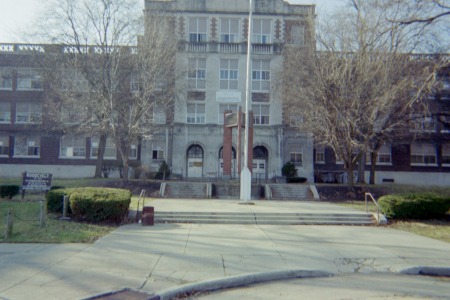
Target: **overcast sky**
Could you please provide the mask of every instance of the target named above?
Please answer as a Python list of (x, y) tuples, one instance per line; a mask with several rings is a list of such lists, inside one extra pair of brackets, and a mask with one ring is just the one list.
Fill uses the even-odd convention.
[[(24, 42), (21, 38), (21, 32), (24, 32), (31, 27), (32, 21), (39, 9), (39, 5), (44, 1), (41, 0), (0, 0), (0, 43), (17, 43)], [(288, 2), (295, 4), (317, 4), (316, 10), (319, 15), (323, 11), (334, 9), (339, 3), (345, 2), (345, 0), (288, 0)]]

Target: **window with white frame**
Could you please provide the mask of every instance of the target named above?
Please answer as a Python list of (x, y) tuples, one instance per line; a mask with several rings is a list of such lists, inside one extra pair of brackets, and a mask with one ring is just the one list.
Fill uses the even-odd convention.
[(11, 123), (11, 103), (9, 102), (0, 102), (0, 123), (6, 124), (7, 123)]
[(40, 139), (39, 137), (31, 136), (16, 136), (14, 140), (14, 157), (39, 157), (40, 155)]
[(8, 68), (0, 68), (0, 90), (12, 90), (12, 69)]
[(16, 104), (16, 123), (19, 124), (37, 124), (41, 123), (42, 117), (42, 106), (40, 103), (24, 102), (20, 102)]
[(189, 20), (189, 42), (194, 43), (203, 43), (207, 42), (207, 24), (208, 18), (204, 17), (190, 17)]
[(305, 34), (304, 30), (304, 26), (297, 24), (293, 24), (289, 29), (288, 35), (287, 38), (287, 42), (288, 44), (297, 45), (304, 45), (304, 38)]
[(141, 89), (142, 85), (142, 81), (140, 75), (136, 73), (132, 73), (130, 77), (130, 91), (133, 93), (138, 93)]
[(317, 146), (315, 150), (315, 162), (321, 164), (325, 163), (325, 148), (322, 146)]
[(252, 105), (254, 124), (257, 125), (269, 125), (270, 123), (270, 117), (269, 119), (270, 113), (270, 105)]
[(302, 165), (303, 161), (303, 147), (300, 145), (290, 145), (290, 162), (294, 163), (296, 165)]
[(239, 19), (227, 18), (222, 18), (220, 19), (221, 25), (221, 30), (220, 34), (221, 39), (221, 43), (238, 43), (239, 41)]
[(60, 147), (60, 158), (85, 158), (86, 156), (86, 138), (81, 136), (64, 136), (61, 138)]
[(218, 120), (218, 124), (224, 125), (224, 115), (225, 111), (231, 111), (232, 113), (236, 113), (238, 110), (238, 105), (236, 104), (219, 104)]
[(78, 105), (67, 105), (61, 108), (60, 116), (60, 119), (61, 123), (68, 125), (72, 125), (79, 124), (87, 120), (87, 113), (86, 109)]
[(204, 58), (190, 58), (188, 61), (188, 89), (191, 90), (205, 90), (206, 88), (206, 59)]
[(155, 147), (154, 149), (153, 147), (152, 154), (152, 159), (155, 160), (163, 160), (164, 158), (164, 150), (160, 147)]
[(221, 59), (220, 62), (220, 89), (223, 90), (237, 90), (238, 88), (238, 60), (236, 59)]
[(256, 59), (252, 60), (252, 90), (255, 91), (269, 91), (270, 89), (270, 60), (267, 60)]
[(134, 145), (134, 144), (130, 146), (129, 159), (135, 160), (136, 158), (137, 160), (138, 154), (138, 149), (137, 145)]
[[(104, 155), (104, 159), (116, 159), (117, 157), (117, 150), (115, 144), (112, 139), (108, 138), (106, 142), (105, 150)], [(96, 158), (98, 157), (99, 145), (99, 138), (97, 137), (92, 137), (91, 140), (91, 158), (95, 159)]]
[(25, 69), (18, 69), (17, 72), (17, 90), (41, 90), (43, 89), (43, 85), (42, 78), (38, 71), (35, 69), (27, 68), (23, 68)]
[(437, 163), (437, 156), (436, 147), (434, 144), (422, 143), (416, 143), (411, 145), (411, 165), (431, 165), (435, 166)]
[(165, 106), (162, 104), (158, 103), (154, 103), (153, 108), (153, 123), (156, 124), (160, 125), (162, 124), (166, 124), (166, 115)]
[(5, 157), (9, 156), (9, 136), (4, 135), (0, 135), (0, 156)]
[(416, 117), (414, 121), (414, 131), (425, 132), (432, 132), (436, 131), (436, 122), (434, 117), (430, 116), (426, 117)]
[(271, 44), (271, 20), (258, 19), (254, 19), (256, 20), (253, 20), (253, 26), (252, 43), (257, 44)]
[(450, 143), (447, 143), (442, 145), (442, 149), (441, 164), (444, 166), (450, 166)]
[(188, 103), (187, 106), (187, 123), (190, 124), (204, 124), (205, 122), (205, 104), (203, 103)]
[[(392, 163), (391, 145), (385, 144), (383, 144), (378, 151), (375, 163), (378, 165), (391, 165)], [(371, 164), (371, 152), (367, 151), (369, 152), (366, 152), (366, 164)]]

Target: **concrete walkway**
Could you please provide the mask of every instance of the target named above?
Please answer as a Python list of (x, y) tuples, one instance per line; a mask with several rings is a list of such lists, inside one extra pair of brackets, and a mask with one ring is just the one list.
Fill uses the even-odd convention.
[[(447, 272), (450, 268), (450, 243), (443, 242), (384, 227), (232, 225), (158, 224), (150, 228), (134, 224), (123, 226), (91, 245), (71, 244), (54, 245), (44, 244), (0, 244), (0, 299), (81, 299), (111, 291), (127, 288), (149, 294), (170, 295), (174, 289), (217, 279), (224, 282), (237, 278), (242, 280), (268, 274), (274, 278), (290, 273), (332, 275), (334, 279), (332, 286), (336, 289), (354, 289), (354, 276), (363, 280), (362, 274), (376, 276), (381, 275), (383, 280), (374, 279), (372, 287), (382, 291), (385, 287), (386, 278), (383, 274), (396, 274), (408, 269), (415, 274), (426, 266)], [(255, 205), (238, 205), (237, 201), (191, 200), (186, 201), (162, 199), (145, 204), (159, 210), (201, 210), (213, 209), (219, 211), (264, 210), (285, 211), (314, 211), (335, 210), (358, 213), (335, 205), (315, 202), (277, 202), (255, 201)], [(441, 291), (450, 291), (450, 282), (436, 277), (436, 289), (429, 297), (439, 296)], [(329, 285), (320, 281), (325, 279), (308, 279), (308, 284), (301, 285), (310, 292), (314, 289), (324, 289)], [(283, 287), (292, 281), (284, 281), (273, 284), (283, 284), (279, 288), (287, 291), (282, 296), (286, 299), (296, 299), (298, 290)], [(250, 289), (252, 296), (245, 299), (261, 299), (268, 293), (264, 285)], [(399, 276), (401, 281), (414, 283), (413, 277)], [(441, 295), (448, 298), (448, 292)], [(363, 293), (357, 297), (365, 298)], [(237, 298), (230, 295), (228, 299)]]

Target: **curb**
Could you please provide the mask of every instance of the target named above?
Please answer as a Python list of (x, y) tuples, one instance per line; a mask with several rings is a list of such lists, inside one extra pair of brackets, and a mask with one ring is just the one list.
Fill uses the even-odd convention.
[(442, 267), (435, 267), (417, 266), (419, 267), (415, 267), (403, 269), (398, 271), (397, 273), (407, 275), (416, 275), (429, 276), (446, 277), (450, 277), (450, 268)]
[(256, 273), (234, 276), (218, 279), (185, 285), (161, 291), (147, 299), (150, 300), (168, 300), (180, 295), (198, 292), (209, 292), (224, 289), (232, 288), (273, 281), (301, 278), (310, 278), (331, 277), (335, 275), (335, 274), (323, 271), (301, 270), (286, 270), (282, 271), (268, 272), (260, 273)]

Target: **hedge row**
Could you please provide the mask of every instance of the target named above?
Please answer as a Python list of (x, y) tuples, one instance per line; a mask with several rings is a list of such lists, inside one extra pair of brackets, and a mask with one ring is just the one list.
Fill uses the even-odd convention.
[(0, 188), (0, 198), (6, 198), (13, 199), (11, 198), (18, 194), (19, 194), (20, 188), (20, 186), (18, 185), (1, 185)]
[(381, 211), (386, 217), (394, 219), (429, 219), (443, 216), (450, 210), (450, 197), (447, 197), (433, 193), (412, 193), (410, 194), (387, 195), (379, 198), (379, 203)]
[(69, 196), (69, 211), (75, 218), (90, 222), (121, 222), (126, 215), (128, 211), (132, 195), (130, 191), (122, 189), (106, 188), (88, 187), (86, 188), (67, 188), (51, 190), (47, 195), (47, 202), (48, 210), (52, 212), (62, 212), (62, 200), (64, 195)]

